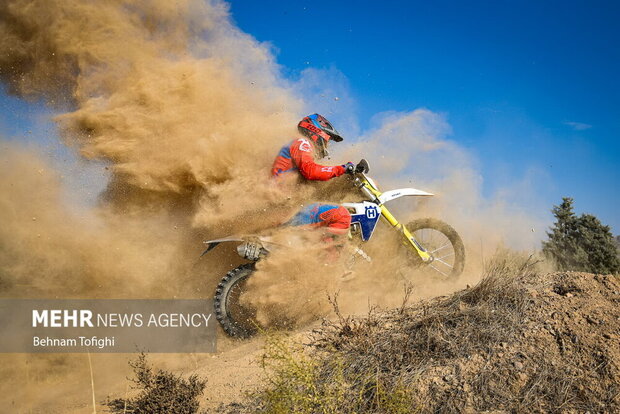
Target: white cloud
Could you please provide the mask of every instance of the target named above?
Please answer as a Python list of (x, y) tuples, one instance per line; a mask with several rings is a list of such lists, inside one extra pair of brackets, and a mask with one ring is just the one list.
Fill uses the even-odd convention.
[(585, 123), (568, 121), (563, 123), (568, 126), (577, 131), (587, 130), (588, 129), (592, 128), (592, 125)]

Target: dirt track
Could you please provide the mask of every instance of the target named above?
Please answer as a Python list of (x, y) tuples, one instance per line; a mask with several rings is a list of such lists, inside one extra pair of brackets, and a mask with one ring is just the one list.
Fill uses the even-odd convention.
[(244, 342), (226, 340), (220, 341), (219, 347), (221, 351), (204, 359), (197, 373), (207, 378), (208, 382), (200, 402), (201, 408), (211, 412), (221, 405), (228, 405), (243, 398), (244, 392), (259, 386), (261, 370), (259, 359), (261, 354), (263, 341), (259, 338)]

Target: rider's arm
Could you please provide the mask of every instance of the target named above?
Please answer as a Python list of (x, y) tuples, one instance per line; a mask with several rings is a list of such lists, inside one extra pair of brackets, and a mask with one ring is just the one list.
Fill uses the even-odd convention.
[(342, 175), (346, 172), (345, 167), (341, 165), (335, 166), (325, 166), (318, 164), (314, 161), (314, 148), (308, 139), (302, 138), (293, 143), (290, 150), (292, 159), (299, 170), (303, 177), (309, 180), (316, 180), (325, 181)]

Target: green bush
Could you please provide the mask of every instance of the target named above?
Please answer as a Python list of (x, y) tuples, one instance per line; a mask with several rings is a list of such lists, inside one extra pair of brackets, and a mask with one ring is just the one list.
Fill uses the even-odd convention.
[[(328, 360), (304, 352), (301, 346), (283, 336), (271, 334), (267, 337), (262, 363), (267, 375), (267, 386), (254, 394), (254, 402), (259, 411), (273, 414), (304, 413), (355, 413), (372, 412), (411, 413), (411, 390), (400, 384), (387, 384), (379, 374), (378, 367), (369, 366), (366, 372), (352, 376), (345, 373), (344, 358), (338, 357), (336, 353)], [(358, 387), (361, 382), (364, 386)]]
[(620, 262), (615, 241), (609, 227), (602, 224), (595, 216), (588, 214), (576, 216), (573, 210), (573, 199), (565, 197), (560, 205), (552, 209), (556, 221), (548, 234), (548, 240), (543, 242), (543, 253), (555, 262), (559, 270), (572, 270), (603, 274), (616, 273), (620, 272)]

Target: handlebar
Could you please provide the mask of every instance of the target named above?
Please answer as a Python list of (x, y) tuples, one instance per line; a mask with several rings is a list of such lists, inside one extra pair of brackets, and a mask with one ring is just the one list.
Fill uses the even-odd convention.
[(368, 173), (369, 171), (369, 167), (368, 163), (365, 159), (361, 159), (354, 167), (352, 163), (347, 163), (347, 170), (346, 172), (351, 175), (353, 175), (359, 173)]

